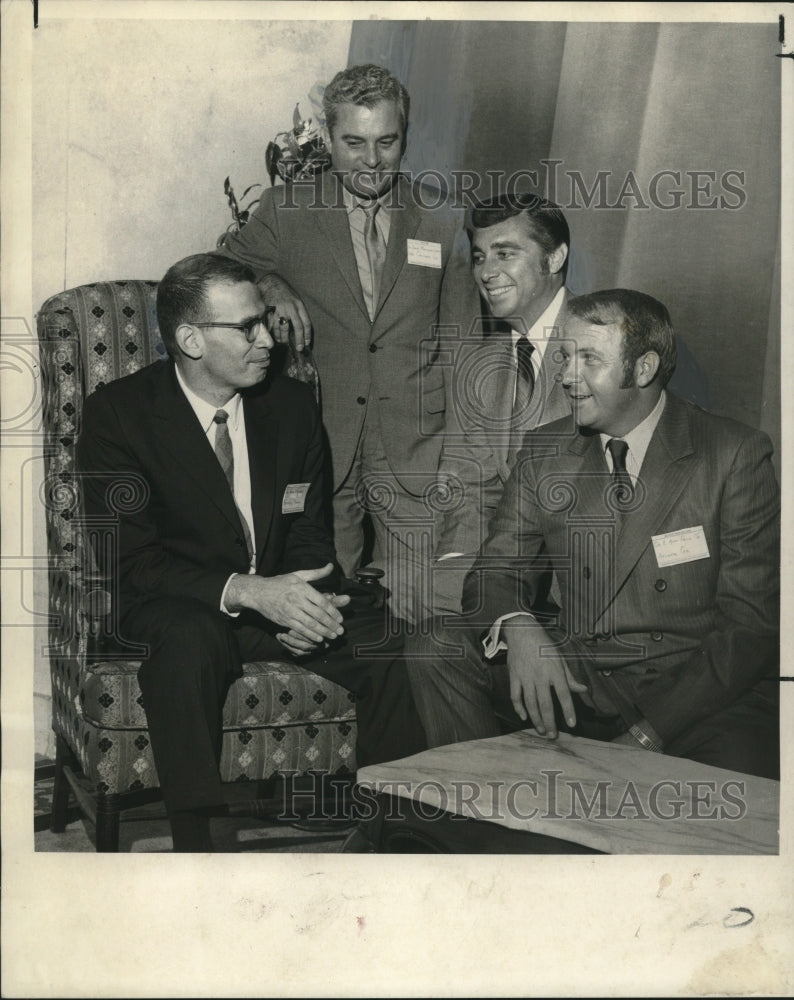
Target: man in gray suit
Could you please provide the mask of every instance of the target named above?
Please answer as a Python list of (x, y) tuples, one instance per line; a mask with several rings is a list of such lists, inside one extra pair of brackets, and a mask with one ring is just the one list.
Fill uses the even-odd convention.
[[(780, 502), (768, 436), (740, 423), (703, 411), (666, 391), (677, 358), (670, 319), (664, 305), (639, 292), (617, 288), (572, 299), (564, 331), (562, 383), (573, 405), (573, 415), (527, 435), (487, 537), (464, 587), (465, 626), (445, 636), (465, 651), (439, 647), (409, 666), (416, 701), (431, 746), (497, 735), (504, 729), (530, 725), (552, 739), (562, 727), (583, 735), (772, 778), (778, 775), (778, 750)], [(535, 613), (551, 568), (560, 585), (559, 616), (542, 618)]]
[(436, 527), (435, 561), (427, 590), (432, 596), (430, 614), (460, 614), (463, 581), (487, 532), (487, 524), (496, 509), (525, 432), (569, 414), (571, 405), (560, 383), (561, 364), (560, 337), (571, 293), (565, 288), (570, 238), (566, 217), (558, 207), (536, 195), (505, 193), (473, 209), (470, 232), (473, 278), (491, 313), (460, 347), (451, 380), (452, 394), (439, 477), (449, 488), (448, 503)]
[(469, 277), (464, 244), (456, 255), (452, 246), (463, 227), (439, 198), (399, 174), (408, 125), (409, 97), (401, 83), (381, 67), (366, 64), (339, 72), (325, 89), (323, 97), (333, 168), (310, 181), (268, 189), (245, 227), (227, 241), (222, 251), (252, 266), (268, 307), (273, 307), (274, 335), (284, 341), (291, 326), (299, 349), (311, 339), (320, 377), (322, 415), (332, 466), (334, 539), (338, 559), (347, 577), (360, 565), (364, 543), (363, 518), (368, 510), (374, 526), (376, 562), (385, 562), (393, 612), (406, 619), (414, 618), (415, 544), (417, 524), (429, 533), (432, 519), (422, 499), (438, 472), (446, 398), (444, 370), (438, 362), (438, 325), (468, 326), (478, 311), (476, 290)]

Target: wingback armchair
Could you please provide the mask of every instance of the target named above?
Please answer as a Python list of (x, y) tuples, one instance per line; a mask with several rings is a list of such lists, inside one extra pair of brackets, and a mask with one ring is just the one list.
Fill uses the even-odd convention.
[[(47, 299), (37, 317), (44, 391), (45, 461), (45, 501), (49, 563), (49, 649), (52, 685), (52, 723), (56, 738), (56, 768), (51, 829), (63, 832), (71, 791), (96, 825), (97, 851), (118, 851), (120, 810), (140, 802), (142, 792), (159, 787), (137, 678), (141, 649), (113, 642), (112, 583), (97, 576), (89, 535), (112, 530), (112, 523), (92, 524), (84, 517), (75, 454), (84, 398), (99, 386), (166, 357), (156, 321), (154, 281), (132, 280), (86, 284)], [(245, 663), (242, 677), (232, 685), (224, 708), (221, 777), (224, 782), (260, 781), (284, 772), (299, 774), (317, 770), (337, 775), (355, 771), (355, 710), (351, 695), (339, 686), (286, 660)], [(317, 373), (295, 355), (288, 359), (287, 373), (311, 382)], [(121, 512), (127, 499), (122, 489), (113, 501)]]

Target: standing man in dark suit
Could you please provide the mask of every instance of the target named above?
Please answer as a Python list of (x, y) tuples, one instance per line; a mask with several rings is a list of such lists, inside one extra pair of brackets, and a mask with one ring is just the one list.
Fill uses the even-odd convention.
[(273, 336), (285, 340), (291, 324), (298, 349), (311, 340), (321, 382), (322, 416), (332, 461), (334, 540), (341, 567), (348, 577), (361, 562), (365, 508), (369, 510), (375, 532), (375, 562), (385, 562), (393, 612), (409, 620), (415, 616), (414, 600), (416, 523), (433, 522), (421, 498), (438, 472), (446, 397), (443, 367), (437, 364), (439, 324), (468, 327), (479, 311), (476, 291), (469, 276), (463, 236), (457, 255), (452, 247), (462, 228), (436, 194), (414, 186), (398, 172), (406, 141), (410, 98), (401, 83), (380, 66), (362, 65), (339, 72), (324, 91), (323, 100), (333, 168), (310, 181), (266, 190), (245, 228), (228, 240), (221, 251), (252, 266), (267, 304), (274, 307)]
[(215, 254), (198, 254), (173, 265), (158, 286), (157, 321), (170, 358), (103, 387), (86, 401), (78, 451), (87, 515), (100, 518), (110, 513), (108, 497), (119, 479), (137, 483), (137, 498), (119, 518), (115, 564), (106, 566), (119, 596), (121, 634), (128, 640), (147, 644), (150, 652), (138, 672), (154, 757), (177, 851), (210, 850), (209, 818), (224, 802), (218, 769), (222, 732), (222, 710), (228, 688), (245, 661), (294, 654), (310, 662), (312, 669), (359, 694), (357, 755), (361, 764), (415, 753), (426, 745), (402, 665), (384, 661), (373, 664), (354, 658), (354, 645), (377, 642), (385, 633), (382, 613), (351, 605), (351, 598), (320, 591), (336, 589), (339, 573), (324, 516), (322, 476), (323, 449), (319, 417), (310, 388), (283, 376), (266, 380), (271, 346), (265, 303), (248, 266)]
[(492, 315), (482, 320), (486, 335), (464, 341), (459, 349), (451, 381), (453, 402), (448, 416), (439, 476), (453, 484), (454, 503), (439, 517), (431, 587), (431, 614), (460, 613), (463, 581), (487, 533), (487, 525), (498, 504), (525, 432), (569, 414), (570, 404), (560, 382), (562, 363), (560, 336), (571, 294), (565, 286), (570, 240), (568, 223), (560, 208), (535, 195), (506, 193), (478, 205), (472, 212), (470, 237), (473, 278)]
[[(569, 302), (565, 336), (563, 384), (573, 406), (573, 419), (563, 419), (528, 435), (487, 538), (465, 586), (463, 601), (471, 629), (464, 658), (445, 654), (413, 663), (409, 672), (431, 745), (497, 735), (503, 718), (512, 726), (531, 723), (540, 734), (554, 738), (561, 725), (578, 733), (766, 777), (778, 774), (779, 574), (779, 496), (767, 435), (730, 420), (706, 413), (664, 391), (675, 364), (675, 346), (667, 309), (639, 292), (616, 290), (585, 295)], [(551, 567), (561, 591), (561, 615), (544, 623), (530, 613)], [(491, 658), (506, 648), (506, 664)]]

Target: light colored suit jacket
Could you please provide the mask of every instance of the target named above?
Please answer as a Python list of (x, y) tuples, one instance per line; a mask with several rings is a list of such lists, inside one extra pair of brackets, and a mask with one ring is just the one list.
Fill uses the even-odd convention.
[[(400, 177), (395, 190), (397, 209), (392, 211), (384, 273), (375, 317), (371, 321), (363, 297), (346, 212), (336, 177), (328, 171), (307, 184), (274, 187), (266, 191), (246, 226), (229, 239), (221, 252), (251, 264), (258, 278), (274, 273), (286, 281), (304, 302), (313, 326), (313, 349), (320, 376), (322, 416), (331, 451), (334, 487), (341, 485), (351, 466), (369, 402), (374, 398), (383, 426), (383, 439), (388, 463), (405, 490), (420, 495), (437, 474), (444, 426), (446, 395), (444, 368), (438, 362), (438, 325), (458, 326), (477, 313), (477, 294), (470, 276), (459, 221), (448, 208), (422, 207), (433, 203)], [(437, 247), (440, 267), (408, 262), (407, 248), (409, 239)]]
[[(448, 418), (439, 474), (440, 481), (450, 491), (436, 523), (436, 557), (455, 552), (463, 554), (433, 566), (433, 613), (458, 613), (464, 579), (487, 534), (488, 523), (496, 510), (510, 472), (509, 457), (516, 370), (515, 352), (509, 330), (460, 344), (451, 380), (452, 399), (448, 404)], [(561, 340), (568, 303), (573, 296), (566, 290), (536, 381), (523, 429), (529, 431), (568, 415), (572, 409), (560, 382), (562, 359), (556, 342)]]
[[(772, 447), (766, 435), (734, 421), (711, 415), (669, 394), (646, 454), (636, 490), (636, 508), (615, 518), (610, 502), (612, 484), (599, 435), (577, 430), (570, 417), (528, 436), (480, 554), (464, 588), (464, 610), (485, 627), (510, 610), (529, 609), (545, 585), (545, 572), (551, 563), (561, 590), (560, 622), (548, 630), (575, 672), (586, 677), (593, 692), (605, 691), (628, 723), (645, 716), (666, 743), (699, 720), (726, 707), (779, 669), (779, 493), (771, 461)], [(661, 535), (675, 552), (675, 532), (701, 528), (708, 555), (685, 562), (680, 554), (668, 565), (656, 554)]]

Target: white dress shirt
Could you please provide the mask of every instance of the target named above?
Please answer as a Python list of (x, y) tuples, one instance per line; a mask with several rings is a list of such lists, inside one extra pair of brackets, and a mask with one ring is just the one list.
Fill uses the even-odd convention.
[[(248, 573), (254, 573), (256, 564), (256, 542), (252, 511), (250, 472), (242, 397), (237, 393), (221, 407), (216, 406), (205, 401), (189, 388), (177, 367), (176, 371), (177, 379), (206, 436), (214, 452), (217, 427), (214, 418), (217, 411), (222, 408), (228, 415), (227, 425), (232, 447), (234, 467), (234, 497), (240, 516), (244, 518), (250, 533), (253, 552)], [(220, 609), (226, 613), (225, 597), (229, 582), (228, 579), (221, 596)], [(231, 574), (229, 580), (236, 574)]]
[[(663, 391), (656, 405), (649, 415), (631, 431), (618, 439), (626, 442), (628, 449), (626, 457), (626, 469), (631, 481), (635, 485), (651, 439), (665, 407), (666, 397), (667, 392)], [(601, 434), (600, 438), (609, 470), (613, 472), (613, 462), (611, 453), (607, 448), (608, 442), (612, 439), (609, 435)]]
[[(526, 333), (526, 337), (534, 347), (531, 357), (536, 384), (539, 378), (541, 366), (550, 337), (555, 331), (556, 323), (565, 295), (565, 287), (561, 286), (549, 304), (539, 318)], [(525, 334), (512, 328), (511, 335), (514, 352), (518, 341)]]

